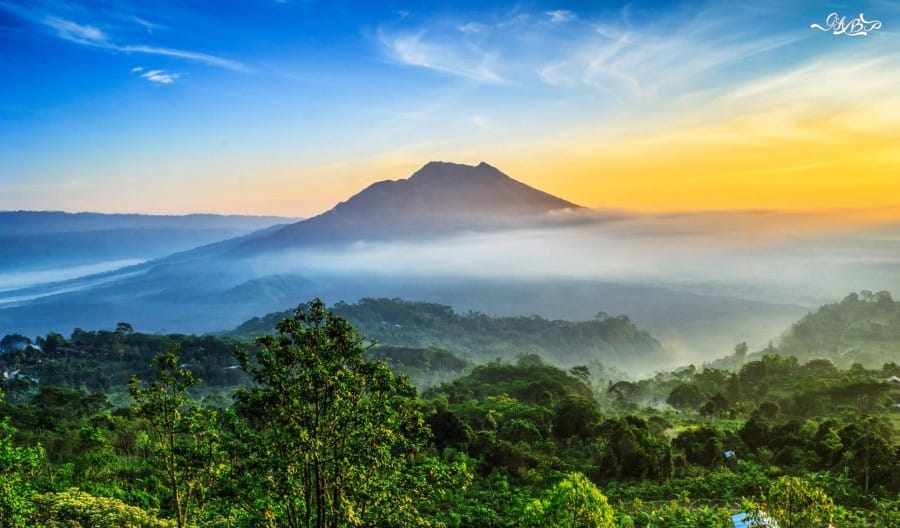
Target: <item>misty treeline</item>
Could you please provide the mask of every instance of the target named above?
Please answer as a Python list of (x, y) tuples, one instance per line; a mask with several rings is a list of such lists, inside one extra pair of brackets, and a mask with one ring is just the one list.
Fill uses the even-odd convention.
[[(434, 347), (448, 351), (466, 360), (482, 363), (499, 359), (512, 360), (523, 354), (537, 354), (549, 362), (567, 367), (601, 360), (605, 367), (638, 371), (647, 369), (647, 365), (670, 364), (673, 356), (648, 332), (639, 328), (625, 315), (612, 316), (600, 311), (592, 320), (580, 321), (551, 320), (539, 316), (497, 317), (474, 311), (459, 314), (449, 306), (434, 303), (406, 301), (402, 299), (365, 298), (356, 303), (338, 302), (333, 308), (334, 312), (352, 322), (360, 332), (382, 343), (413, 348)], [(225, 335), (232, 338), (251, 338), (274, 329), (277, 322), (290, 314), (286, 312), (278, 312), (249, 320)]]
[[(900, 385), (889, 381), (900, 369), (894, 362), (870, 369), (859, 363), (844, 369), (823, 358), (803, 362), (774, 348), (754, 353), (738, 345), (729, 360), (740, 362), (734, 370), (687, 367), (640, 380), (615, 379), (584, 365), (555, 367), (534, 353), (474, 366), (440, 349), (371, 346), (346, 319), (313, 300), (278, 322), (274, 333), (247, 343), (228, 337), (139, 335), (125, 322), (112, 331), (75, 331), (68, 340), (56, 333), (34, 340), (12, 334), (0, 341), (4, 398), (0, 413), (0, 527), (215, 526), (324, 527), (363, 526), (534, 527), (731, 527), (731, 514), (771, 515), (783, 526), (900, 526), (900, 460), (893, 403), (900, 401)], [(458, 378), (420, 392), (373, 354), (416, 369), (459, 372)], [(851, 297), (844, 301), (863, 318), (870, 317), (857, 303), (878, 304)]]

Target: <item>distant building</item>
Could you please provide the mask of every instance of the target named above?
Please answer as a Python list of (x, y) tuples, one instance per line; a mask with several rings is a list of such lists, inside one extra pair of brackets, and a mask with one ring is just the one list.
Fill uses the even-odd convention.
[(898, 377), (894, 375), (893, 375), (885, 379), (886, 383), (893, 384), (900, 384), (900, 377)]

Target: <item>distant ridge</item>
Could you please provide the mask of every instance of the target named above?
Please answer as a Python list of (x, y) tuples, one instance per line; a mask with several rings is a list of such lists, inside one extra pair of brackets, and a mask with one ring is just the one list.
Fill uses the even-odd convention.
[[(58, 211), (21, 211), (0, 211), (0, 247), (9, 248), (0, 259), (0, 273), (49, 270), (111, 262), (120, 264), (162, 257), (240, 236), (276, 225), (283, 225), (298, 219), (272, 216), (251, 216), (200, 214), (178, 215), (110, 214), (90, 212), (70, 213)], [(24, 284), (17, 279), (11, 283)], [(0, 290), (3, 283), (0, 277)]]
[(297, 221), (297, 218), (273, 216), (227, 215), (197, 213), (182, 215), (158, 215), (127, 213), (114, 213), (46, 211), (17, 211), (0, 211), (0, 235), (16, 235), (78, 232), (83, 231), (105, 231), (129, 229), (226, 229), (246, 231), (259, 229), (273, 225)]
[(283, 249), (305, 244), (334, 243), (362, 240), (417, 238), (465, 228), (494, 227), (499, 219), (513, 219), (567, 209), (576, 210), (582, 207), (515, 180), (489, 164), (483, 162), (475, 166), (432, 160), (407, 179), (378, 181), (321, 215), (289, 225), (267, 236), (247, 241), (241, 249), (246, 251)]

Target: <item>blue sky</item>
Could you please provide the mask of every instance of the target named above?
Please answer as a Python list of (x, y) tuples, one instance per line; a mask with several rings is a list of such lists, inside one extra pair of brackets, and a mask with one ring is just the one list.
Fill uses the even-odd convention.
[[(579, 203), (651, 210), (705, 208), (687, 199), (651, 200), (640, 193), (677, 178), (689, 183), (692, 174), (669, 174), (646, 166), (646, 145), (668, 144), (658, 154), (680, 165), (672, 151), (708, 152), (725, 157), (738, 139), (721, 151), (729, 136), (797, 139), (810, 121), (845, 112), (871, 112), (877, 137), (866, 144), (889, 144), (896, 136), (891, 119), (897, 111), (899, 6), (896, 2), (794, 3), (605, 2), (286, 2), (0, 1), (0, 209), (47, 209), (166, 213), (206, 212), (313, 215), (377, 179), (406, 177), (430, 159), (493, 163), (513, 176)], [(862, 12), (883, 25), (866, 36), (837, 36), (809, 28), (833, 11), (852, 19)], [(728, 207), (727, 178), (747, 178), (750, 157), (739, 166), (692, 168), (720, 175), (724, 207)], [(885, 190), (875, 181), (857, 201), (809, 203), (807, 207), (855, 207)], [(828, 122), (834, 134), (816, 145), (845, 141), (851, 124)], [(897, 152), (887, 146), (866, 156), (895, 167)], [(785, 207), (761, 188), (755, 206)], [(826, 166), (828, 177), (845, 172), (842, 158)], [(792, 190), (799, 193), (814, 175), (805, 172)], [(820, 196), (840, 195), (830, 185)], [(681, 136), (695, 138), (683, 149)], [(797, 167), (813, 164), (790, 158)], [(717, 185), (710, 175), (702, 185)]]

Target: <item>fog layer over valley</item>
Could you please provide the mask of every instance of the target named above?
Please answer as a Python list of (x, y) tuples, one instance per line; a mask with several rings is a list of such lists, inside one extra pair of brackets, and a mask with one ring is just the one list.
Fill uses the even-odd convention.
[(400, 298), (445, 303), (460, 311), (474, 310), (501, 316), (538, 315), (554, 319), (591, 320), (599, 313), (627, 315), (638, 327), (649, 331), (672, 353), (673, 362), (700, 361), (728, 354), (736, 341), (747, 341), (753, 349), (762, 348), (813, 307), (842, 298), (848, 291), (900, 289), (900, 228), (872, 225), (854, 211), (812, 214), (754, 211), (645, 214), (583, 208), (519, 183), (488, 164), (473, 166), (431, 162), (406, 180), (376, 183), (322, 215), (285, 226), (275, 226), (140, 264), (85, 277), (51, 273), (9, 276), (0, 295), (0, 332), (38, 334), (75, 328), (109, 328), (124, 320), (144, 331), (207, 332), (226, 330), (254, 316), (284, 310), (315, 296), (332, 303), (370, 297)]

